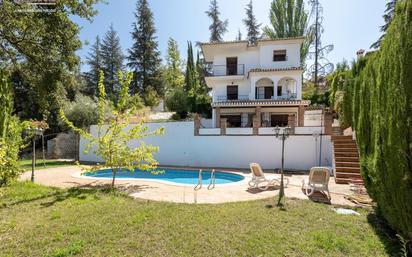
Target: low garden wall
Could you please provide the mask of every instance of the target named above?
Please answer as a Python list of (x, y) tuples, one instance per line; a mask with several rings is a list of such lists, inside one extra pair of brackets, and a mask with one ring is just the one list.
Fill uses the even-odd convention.
[[(194, 122), (170, 122), (166, 123), (148, 123), (147, 125), (151, 131), (161, 127), (165, 127), (165, 135), (145, 138), (143, 142), (157, 146), (161, 149), (155, 156), (156, 160), (162, 165), (198, 167), (244, 168), (248, 168), (250, 162), (257, 162), (261, 164), (264, 169), (272, 169), (279, 168), (281, 164), (281, 141), (272, 136), (253, 136), (249, 135), (217, 136), (212, 135), (206, 136), (194, 136)], [(311, 135), (291, 135), (285, 143), (285, 169), (307, 170), (314, 166), (318, 166), (320, 143), (319, 137), (314, 137)], [(330, 136), (323, 136), (322, 145), (322, 166), (332, 166), (332, 145)], [(101, 159), (91, 151), (87, 154), (82, 153), (87, 143), (83, 137), (80, 142), (80, 160), (90, 162), (101, 162)], [(97, 135), (97, 126), (91, 126), (90, 130), (92, 134)], [(131, 141), (131, 146), (138, 145), (139, 141)]]

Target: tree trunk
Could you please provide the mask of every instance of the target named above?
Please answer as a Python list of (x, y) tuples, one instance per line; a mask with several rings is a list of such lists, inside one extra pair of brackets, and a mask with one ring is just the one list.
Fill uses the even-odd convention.
[(117, 169), (115, 169), (112, 167), (113, 176), (111, 186), (112, 190), (113, 189), (115, 184), (115, 179), (117, 171)]

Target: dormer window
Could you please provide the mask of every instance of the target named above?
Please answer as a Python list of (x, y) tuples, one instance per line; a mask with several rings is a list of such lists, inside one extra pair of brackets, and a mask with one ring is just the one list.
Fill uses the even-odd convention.
[(286, 61), (286, 50), (274, 50), (273, 55), (273, 61), (275, 62), (282, 61)]

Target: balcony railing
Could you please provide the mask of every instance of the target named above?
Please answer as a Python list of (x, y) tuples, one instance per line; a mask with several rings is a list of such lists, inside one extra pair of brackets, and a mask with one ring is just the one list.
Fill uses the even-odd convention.
[(244, 64), (239, 64), (237, 65), (209, 65), (206, 67), (205, 74), (208, 77), (227, 76), (231, 76), (244, 75), (245, 73), (245, 69)]
[(235, 96), (234, 98), (230, 97), (229, 98), (225, 95), (223, 96), (218, 96), (216, 97), (216, 101), (228, 101), (245, 100), (249, 100), (249, 95), (238, 95), (237, 98)]

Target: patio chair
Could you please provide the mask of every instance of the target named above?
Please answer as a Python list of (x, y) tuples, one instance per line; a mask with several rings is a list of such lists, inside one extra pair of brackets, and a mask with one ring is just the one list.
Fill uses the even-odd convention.
[(310, 169), (309, 180), (307, 183), (304, 179), (302, 182), (302, 189), (306, 196), (312, 196), (316, 190), (324, 193), (326, 190), (329, 201), (331, 198), (328, 186), (329, 181), (330, 177), (330, 169), (326, 167), (314, 167)]
[[(280, 180), (278, 179), (267, 179), (264, 174), (261, 167), (258, 163), (250, 163), (250, 169), (252, 173), (252, 178), (248, 183), (248, 185), (252, 188), (258, 188), (261, 190), (266, 190), (270, 187), (268, 186), (280, 185)], [(285, 180), (285, 186), (287, 186), (289, 182), (289, 181), (286, 177)]]

